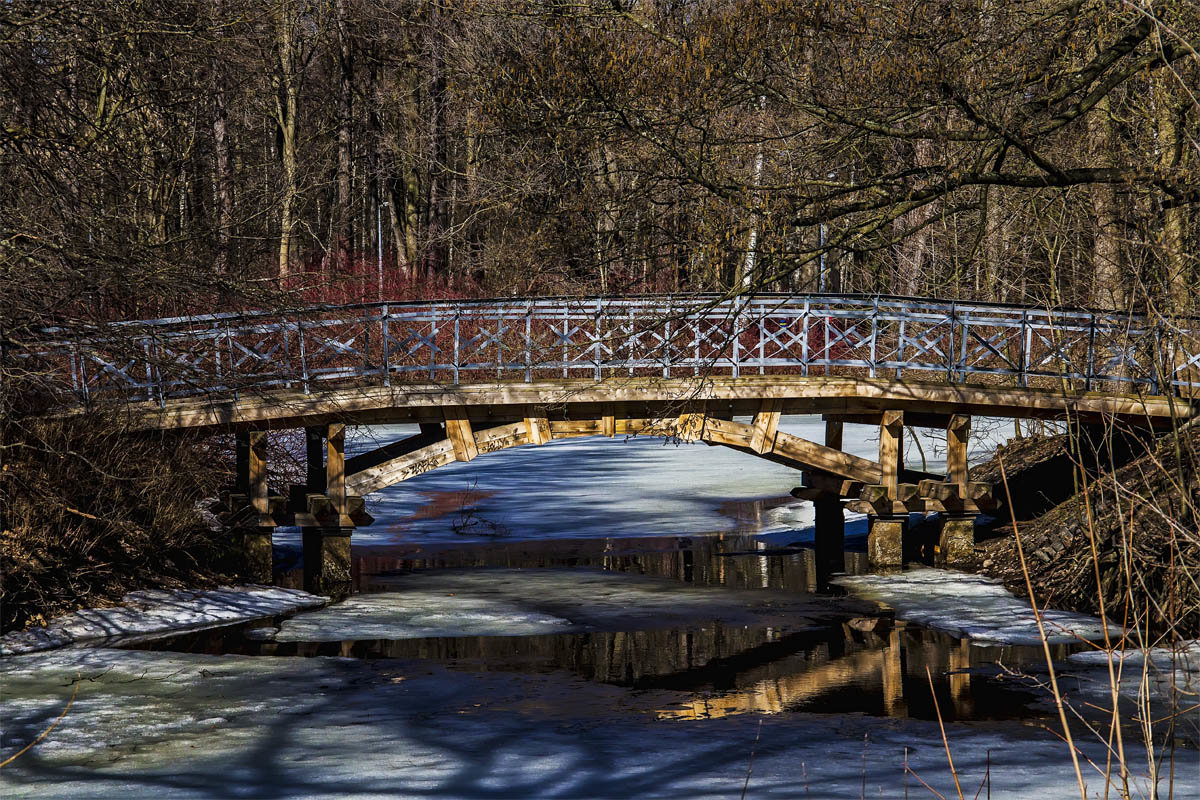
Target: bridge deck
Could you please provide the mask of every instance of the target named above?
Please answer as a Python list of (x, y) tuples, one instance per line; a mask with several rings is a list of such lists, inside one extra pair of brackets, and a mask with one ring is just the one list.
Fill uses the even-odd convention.
[(838, 413), (852, 415), (897, 410), (918, 414), (959, 414), (1038, 418), (1062, 418), (1070, 414), (1088, 422), (1111, 416), (1134, 426), (1169, 425), (1171, 418), (1188, 419), (1195, 413), (1193, 404), (1179, 398), (1074, 391), (838, 377), (760, 376), (737, 377), (675, 378), (612, 378), (598, 382), (582, 379), (443, 385), (434, 383), (360, 387), (329, 387), (308, 393), (286, 390), (243, 392), (238, 397), (177, 399), (162, 404), (145, 402), (128, 406), (132, 426), (144, 429), (221, 428), (288, 428), (337, 421), (355, 424), (378, 424), (396, 422), (442, 422), (445, 407), (462, 407), (474, 422), (523, 418), (528, 405), (538, 406), (551, 418), (599, 418), (600, 406), (620, 405), (618, 417), (653, 418), (676, 415), (687, 406), (703, 402), (708, 415), (748, 415), (757, 413), (763, 400), (778, 400), (784, 414)]

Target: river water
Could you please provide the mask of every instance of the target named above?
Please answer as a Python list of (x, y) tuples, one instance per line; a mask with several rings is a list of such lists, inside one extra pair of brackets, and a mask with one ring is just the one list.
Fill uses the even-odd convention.
[[(883, 579), (837, 577), (865, 575), (865, 519), (850, 518), (846, 550), (830, 563), (812, 550), (811, 507), (787, 496), (797, 479), (792, 470), (723, 449), (640, 438), (572, 440), (510, 450), (446, 467), (384, 491), (370, 502), (376, 524), (354, 535), (354, 596), (325, 609), (200, 631), (119, 648), (70, 649), (0, 660), (4, 696), (2, 758), (31, 741), (60, 714), (76, 682), (80, 688), (68, 712), (44, 740), (0, 773), (5, 797), (876, 797), (955, 795), (955, 781), (993, 796), (1079, 796), (1054, 709), (1037, 682), (1045, 679), (1045, 654), (1030, 635), (1022, 604), (974, 577), (927, 569)], [(282, 585), (301, 585), (298, 536), (285, 530), (276, 535)], [(1177, 791), (1195, 789), (1195, 742), (1184, 737)], [(1081, 668), (1060, 677), (1083, 702), (1104, 692)], [(359, 431), (351, 446), (360, 450), (409, 433), (400, 426)], [(820, 419), (791, 418), (782, 428), (820, 442)], [(1084, 645), (1061, 632), (1051, 654), (1062, 665)], [(870, 457), (876, 444), (847, 426), (846, 449)], [(1095, 620), (1062, 614), (1060, 628), (1096, 635)], [(1080, 734), (1082, 751), (1103, 765), (1104, 742)], [(925, 441), (927, 465), (938, 469), (936, 442)], [(1091, 772), (1088, 789), (1103, 794), (1105, 782)]]

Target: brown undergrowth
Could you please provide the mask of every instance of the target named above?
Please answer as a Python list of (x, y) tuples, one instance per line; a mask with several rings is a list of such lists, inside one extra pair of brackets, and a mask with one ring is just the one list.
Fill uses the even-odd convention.
[(27, 417), (3, 421), (3, 521), (0, 545), (0, 622), (4, 631), (40, 623), (52, 615), (81, 607), (110, 605), (128, 591), (154, 587), (208, 586), (226, 577), (222, 569), (229, 554), (229, 537), (207, 525), (201, 501), (215, 495), (219, 486), (228, 482), (228, 460), (218, 439), (164, 434), (132, 434), (123, 430), (118, 417), (90, 415), (69, 420)]
[[(1097, 614), (1103, 601), (1110, 617), (1120, 624), (1123, 614), (1159, 634), (1200, 637), (1200, 533), (1197, 529), (1197, 509), (1200, 505), (1200, 428), (1192, 427), (1160, 437), (1142, 455), (1122, 464), (1120, 458), (1097, 470), (1080, 469), (1079, 450), (1064, 437), (1037, 445), (1041, 456), (1074, 474), (1060, 473), (1059, 481), (1070, 480), (1082, 489), (1019, 526), (1028, 562), (1029, 577), (1040, 604)], [(984, 543), (983, 573), (1003, 579), (1011, 589), (1025, 595), (1025, 583), (1010, 525), (995, 530), (1001, 535)], [(1020, 474), (1018, 451), (998, 452), (1011, 472)], [(1093, 536), (1097, 557), (1092, 556)]]

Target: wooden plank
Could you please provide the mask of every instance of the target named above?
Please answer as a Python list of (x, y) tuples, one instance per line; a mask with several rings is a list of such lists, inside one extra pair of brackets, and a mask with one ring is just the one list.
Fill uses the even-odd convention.
[(472, 427), (465, 406), (448, 406), (443, 409), (447, 437), (452, 445), (456, 460), (466, 462), (473, 460), (478, 454)]
[(552, 439), (553, 433), (551, 426), (546, 416), (533, 405), (528, 405), (526, 408), (524, 421), (529, 443), (536, 445), (544, 444)]
[[(910, 427), (944, 429), (948, 426), (952, 415), (914, 411), (905, 409), (905, 424)], [(834, 422), (871, 425), (875, 426), (881, 423), (884, 411), (880, 410), (851, 413), (834, 412), (821, 414), (827, 424)]]
[(894, 501), (899, 481), (899, 475), (902, 468), (903, 450), (903, 426), (904, 415), (902, 411), (893, 410), (884, 412), (880, 425), (879, 451), (879, 463), (881, 471), (880, 483), (887, 487), (889, 495)]
[[(830, 448), (778, 430), (775, 435), (771, 455), (787, 461), (797, 468), (818, 470), (865, 483), (878, 483), (880, 473), (878, 464), (854, 455)], [(704, 433), (704, 440), (754, 452), (750, 445), (753, 427), (741, 423), (707, 417)]]
[(391, 460), (347, 477), (347, 491), (359, 495), (365, 495), (456, 461), (453, 444), (446, 439)]
[(782, 403), (780, 399), (767, 399), (762, 402), (760, 409), (754, 419), (750, 444), (750, 448), (757, 453), (772, 451), (781, 413)]
[(601, 422), (597, 420), (554, 420), (549, 423), (553, 438), (566, 438), (601, 435), (602, 431)]
[(626, 378), (598, 381), (574, 379), (448, 386), (430, 383), (364, 388), (332, 388), (305, 394), (293, 391), (245, 393), (237, 399), (205, 400), (189, 399), (169, 400), (161, 410), (156, 403), (129, 404), (132, 427), (146, 429), (275, 425), (279, 427), (297, 427), (335, 420), (354, 422), (366, 417), (377, 423), (387, 421), (389, 408), (400, 419), (408, 419), (418, 409), (431, 414), (448, 405), (520, 407), (527, 404), (566, 405), (614, 403), (671, 404), (688, 395), (713, 402), (759, 403), (765, 399), (781, 399), (786, 410), (838, 413), (877, 413), (890, 408), (912, 413), (971, 414), (1059, 419), (1067, 412), (1090, 420), (1113, 414), (1128, 424), (1143, 426), (1173, 418), (1188, 419), (1200, 412), (1200, 403), (1154, 396), (1113, 395), (1055, 390), (859, 378), (744, 375), (738, 378), (710, 377), (699, 390), (690, 379)]
[[(434, 425), (422, 426), (422, 432), (347, 459), (345, 468), (347, 475), (352, 475), (369, 469), (380, 464), (396, 459), (446, 438), (442, 425)], [(309, 485), (310, 490), (324, 492), (324, 483), (318, 486)]]

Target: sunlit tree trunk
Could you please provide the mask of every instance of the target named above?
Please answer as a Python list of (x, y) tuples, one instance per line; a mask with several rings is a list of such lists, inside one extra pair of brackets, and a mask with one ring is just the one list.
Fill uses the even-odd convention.
[[(1126, 279), (1122, 268), (1120, 218), (1115, 186), (1108, 183), (1097, 183), (1090, 187), (1091, 201), (1095, 230), (1092, 249), (1093, 279), (1092, 303), (1102, 308), (1123, 309), (1127, 307)], [(1092, 161), (1095, 166), (1110, 166), (1112, 162), (1113, 133), (1109, 99), (1105, 97), (1097, 105), (1089, 119), (1089, 133), (1091, 141)]]
[(347, 24), (346, 0), (336, 0), (336, 19), (339, 73), (338, 118), (337, 195), (335, 218), (336, 222), (335, 269), (345, 269), (349, 266), (352, 235), (351, 180), (352, 141), (351, 137), (353, 90), (353, 66), (351, 44)]
[[(210, 60), (213, 81), (212, 126), (214, 157), (214, 195), (217, 217), (217, 246), (214, 268), (220, 274), (225, 274), (228, 270), (233, 219), (230, 162), (230, 147), (228, 142), (226, 97), (227, 81), (226, 67), (219, 54)], [(213, 0), (213, 18), (219, 22), (223, 18), (224, 0)]]
[(276, 25), (276, 65), (274, 81), (275, 95), (275, 119), (280, 145), (280, 155), (283, 180), (280, 195), (280, 235), (278, 257), (278, 277), (285, 280), (290, 273), (290, 260), (294, 223), (294, 205), (298, 196), (297, 176), (296, 121), (298, 103), (300, 55), (297, 51), (294, 28), (297, 16), (289, 0), (282, 0), (277, 8)]

